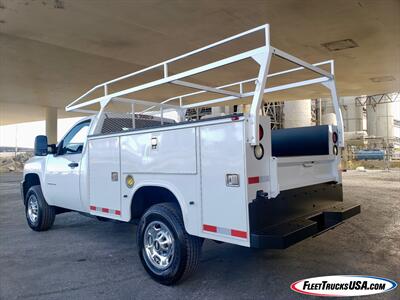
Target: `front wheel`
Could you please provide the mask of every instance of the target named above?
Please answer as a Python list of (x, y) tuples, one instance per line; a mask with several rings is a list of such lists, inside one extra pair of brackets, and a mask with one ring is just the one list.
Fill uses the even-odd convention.
[(142, 217), (139, 223), (137, 231), (137, 239), (139, 255), (143, 266), (150, 276), (158, 282), (165, 285), (170, 285), (175, 283), (193, 273), (197, 267), (200, 257), (202, 242), (201, 238), (189, 235), (185, 230), (181, 214), (178, 205), (171, 203), (161, 203), (153, 206), (148, 209)]
[(48, 205), (44, 198), (40, 185), (36, 185), (31, 187), (28, 191), (26, 195), (25, 213), (28, 224), (30, 228), (36, 231), (45, 231), (51, 228), (54, 222), (55, 218), (55, 211), (54, 207)]

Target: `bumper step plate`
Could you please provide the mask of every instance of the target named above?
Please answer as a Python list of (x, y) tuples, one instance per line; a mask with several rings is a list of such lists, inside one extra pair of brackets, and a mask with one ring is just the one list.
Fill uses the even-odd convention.
[(251, 233), (251, 247), (257, 248), (284, 249), (304, 239), (320, 234), (325, 231), (331, 229), (349, 218), (359, 214), (361, 210), (360, 205), (346, 205), (342, 203), (326, 209), (325, 209), (310, 216), (296, 219), (282, 224), (273, 225)]

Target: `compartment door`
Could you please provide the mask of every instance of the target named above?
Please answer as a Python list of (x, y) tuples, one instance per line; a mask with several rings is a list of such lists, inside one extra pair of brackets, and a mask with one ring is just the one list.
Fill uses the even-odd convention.
[(120, 152), (119, 137), (110, 137), (106, 138), (89, 140), (89, 178), (90, 190), (89, 194), (90, 198), (90, 214), (116, 219), (121, 219), (121, 204), (120, 165)]
[[(246, 179), (244, 176), (245, 165), (243, 135), (243, 122), (231, 123), (200, 127), (201, 179), (202, 215), (202, 229), (204, 234), (210, 238), (246, 246), (248, 246), (249, 236), (247, 211), (248, 212), (246, 193)], [(228, 186), (226, 178), (227, 174), (237, 174), (239, 177), (239, 185), (235, 186)]]

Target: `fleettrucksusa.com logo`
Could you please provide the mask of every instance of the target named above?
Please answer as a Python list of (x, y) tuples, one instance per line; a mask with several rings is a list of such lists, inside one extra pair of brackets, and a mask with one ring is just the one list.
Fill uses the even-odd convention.
[(360, 296), (377, 294), (392, 291), (397, 287), (397, 283), (394, 281), (389, 279), (371, 276), (353, 275), (336, 275), (334, 276), (326, 276), (303, 279), (295, 282), (291, 284), (290, 288), (294, 291), (302, 294), (315, 296), (338, 297)]

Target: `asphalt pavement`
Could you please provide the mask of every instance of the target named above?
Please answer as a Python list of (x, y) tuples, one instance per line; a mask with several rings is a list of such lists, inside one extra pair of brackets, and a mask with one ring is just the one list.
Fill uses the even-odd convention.
[[(26, 224), (23, 205), (19, 193), (19, 182), (21, 174), (9, 173), (0, 175), (0, 299), (176, 299), (289, 299), (310, 298), (291, 291), (290, 284), (300, 279), (318, 276), (344, 274), (373, 275), (400, 281), (400, 172), (371, 171), (363, 173), (352, 171), (344, 174), (343, 182), (345, 200), (362, 204), (362, 213), (334, 229), (314, 238), (307, 239), (285, 250), (256, 250), (228, 244), (220, 244), (210, 241), (205, 241), (199, 270), (190, 278), (176, 286), (167, 287), (154, 282), (145, 272), (138, 257), (135, 242), (136, 225), (114, 222), (103, 222), (74, 213), (59, 214), (52, 229), (46, 232), (33, 232)], [(363, 297), (363, 299), (400, 299), (400, 288), (392, 292), (373, 297)]]

